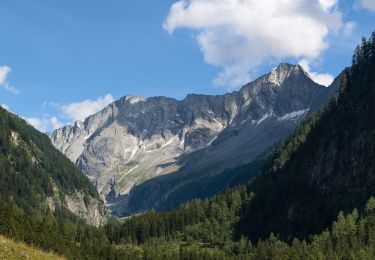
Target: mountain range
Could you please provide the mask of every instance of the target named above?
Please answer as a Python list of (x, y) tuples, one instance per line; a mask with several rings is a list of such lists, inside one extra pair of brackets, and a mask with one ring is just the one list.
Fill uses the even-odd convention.
[[(84, 122), (78, 121), (73, 125), (68, 125), (54, 131), (50, 136), (53, 145), (68, 157), (81, 170), (89, 177), (103, 199), (114, 214), (121, 216), (130, 215), (151, 209), (164, 210), (170, 209), (194, 198), (202, 198), (211, 196), (231, 186), (247, 182), (254, 176), (268, 154), (280, 141), (292, 133), (297, 125), (309, 114), (320, 109), (329, 99), (337, 94), (340, 78), (339, 76), (329, 88), (316, 84), (299, 65), (283, 63), (269, 73), (244, 86), (238, 91), (222, 95), (212, 96), (191, 94), (181, 101), (165, 97), (154, 97), (146, 98), (126, 96), (115, 102), (94, 115), (87, 117)], [(251, 164), (254, 171), (245, 173), (230, 170), (245, 164)]]
[[(141, 168), (139, 161), (148, 154), (149, 167), (163, 167), (152, 163), (162, 160), (163, 152), (179, 151), (176, 158), (164, 168), (177, 167), (177, 171), (151, 177), (121, 195), (118, 176), (109, 176), (109, 191), (99, 193), (96, 189), (100, 183), (101, 172), (92, 172), (89, 179), (67, 158), (54, 148), (48, 136), (39, 132), (19, 117), (4, 109), (0, 109), (0, 228), (2, 248), (7, 257), (28, 257), (29, 252), (35, 252), (43, 257), (39, 250), (23, 246), (19, 241), (71, 259), (356, 259), (375, 259), (375, 116), (375, 31), (369, 40), (363, 39), (362, 44), (356, 48), (351, 67), (345, 69), (328, 89), (315, 84), (299, 66), (283, 64), (270, 73), (243, 87), (240, 91), (221, 96), (189, 96), (181, 101), (165, 98), (144, 98), (125, 97), (82, 122), (62, 128), (70, 131), (72, 144), (63, 146), (73, 155), (76, 148), (80, 148), (83, 155), (77, 155), (76, 164), (95, 170), (95, 165), (88, 155), (96, 155), (98, 165), (106, 164), (109, 168), (111, 160), (120, 159), (111, 155), (124, 148), (125, 140), (136, 140), (143, 143), (120, 165), (132, 164)], [(232, 114), (223, 113), (229, 121), (222, 130), (208, 127), (225, 124), (215, 104), (229, 104), (228, 98), (238, 105)], [(100, 196), (104, 197), (114, 213), (121, 215), (135, 214), (126, 218), (113, 217), (105, 214)], [(281, 127), (291, 133), (274, 145), (269, 139), (277, 139)], [(172, 128), (168, 122), (176, 117), (181, 119), (182, 128)], [(137, 139), (138, 130), (153, 132), (147, 138)], [(253, 136), (254, 132), (265, 139), (258, 140)], [(224, 112), (231, 106), (218, 106)], [(215, 133), (208, 137), (201, 132)], [(150, 208), (158, 209), (136, 214)], [(192, 199), (201, 196), (210, 198)], [(211, 100), (225, 100), (216, 103)]]

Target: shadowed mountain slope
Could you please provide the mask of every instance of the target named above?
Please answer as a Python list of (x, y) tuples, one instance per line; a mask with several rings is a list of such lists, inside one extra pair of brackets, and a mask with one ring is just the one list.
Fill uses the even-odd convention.
[[(225, 170), (260, 159), (282, 139), (289, 135), (306, 115), (318, 109), (337, 92), (338, 80), (329, 89), (316, 84), (300, 66), (282, 63), (273, 71), (246, 85), (239, 91), (217, 96), (197, 95), (189, 95), (182, 101), (164, 97), (143, 98), (126, 96), (94, 115), (89, 117), (83, 122), (76, 122), (74, 126), (66, 126), (55, 131), (51, 136), (52, 143), (73, 161), (92, 180), (101, 195), (117, 215), (131, 214), (152, 208), (163, 209), (171, 208), (195, 197), (205, 197), (223, 189), (229, 185), (225, 177), (217, 177)], [(208, 188), (200, 187), (201, 180), (206, 182)], [(193, 192), (186, 193), (187, 188)]]

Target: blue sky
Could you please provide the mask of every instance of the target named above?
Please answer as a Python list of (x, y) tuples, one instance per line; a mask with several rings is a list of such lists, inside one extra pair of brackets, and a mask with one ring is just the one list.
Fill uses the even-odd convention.
[[(363, 35), (368, 37), (375, 28), (375, 0), (342, 1), (330, 0), (317, 0), (313, 5), (311, 0), (285, 0), (285, 12), (279, 0), (266, 0), (261, 2), (271, 5), (275, 1), (274, 10), (264, 7), (257, 0), (191, 0), (187, 1), (167, 0), (162, 1), (88, 0), (75, 1), (39, 0), (1, 0), (0, 5), (0, 103), (27, 119), (41, 130), (46, 131), (65, 123), (70, 123), (98, 110), (113, 100), (128, 94), (140, 96), (166, 96), (181, 99), (188, 93), (220, 94), (237, 89), (242, 85), (273, 68), (283, 61), (302, 64), (315, 77), (325, 82), (349, 65), (353, 49)], [(277, 30), (277, 25), (289, 24), (292, 32)], [(267, 13), (257, 18), (254, 9)], [(297, 13), (301, 20), (293, 20)], [(272, 22), (273, 17), (279, 20)]]

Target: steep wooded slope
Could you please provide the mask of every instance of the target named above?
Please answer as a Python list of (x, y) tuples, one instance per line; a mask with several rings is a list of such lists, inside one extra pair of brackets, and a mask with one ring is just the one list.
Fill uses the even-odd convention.
[(98, 225), (103, 221), (101, 203), (97, 192), (95, 188), (85, 175), (84, 175), (64, 156), (57, 150), (53, 146), (47, 136), (41, 133), (28, 124), (22, 119), (0, 107), (0, 197), (5, 200), (29, 212), (34, 210), (43, 211), (49, 210), (53, 211), (57, 208), (63, 207), (68, 209), (92, 223)]
[(275, 153), (265, 166), (263, 173), (247, 188), (256, 195), (251, 205), (244, 207), (244, 215), (238, 228), (243, 233), (253, 238), (264, 237), (268, 236), (270, 232), (280, 233), (283, 237), (289, 239), (295, 236), (304, 237), (312, 233), (319, 232), (331, 222), (340, 210), (349, 211), (354, 207), (362, 208), (369, 197), (374, 195), (375, 187), (375, 40), (374, 36), (368, 41), (364, 40), (361, 47), (356, 50), (351, 68), (347, 69), (341, 83), (339, 99), (334, 99), (320, 112), (309, 118), (299, 129), (296, 134), (289, 138)]

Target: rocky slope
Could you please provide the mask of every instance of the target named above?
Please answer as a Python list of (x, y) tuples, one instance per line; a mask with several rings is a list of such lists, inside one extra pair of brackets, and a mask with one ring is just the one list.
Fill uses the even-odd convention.
[(100, 194), (118, 215), (130, 214), (151, 208), (168, 209), (194, 197), (203, 197), (215, 191), (219, 191), (227, 186), (226, 177), (221, 175), (225, 169), (251, 162), (271, 149), (277, 143), (292, 132), (297, 124), (309, 113), (318, 109), (334, 95), (338, 87), (338, 80), (328, 89), (313, 82), (305, 71), (300, 66), (283, 63), (269, 73), (246, 85), (239, 91), (217, 96), (189, 95), (182, 101), (164, 97), (145, 98), (126, 96), (113, 103), (98, 113), (89, 117), (83, 122), (77, 122), (72, 126), (65, 126), (54, 131), (50, 137), (54, 145), (74, 162), (95, 184)]

